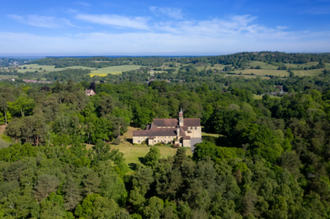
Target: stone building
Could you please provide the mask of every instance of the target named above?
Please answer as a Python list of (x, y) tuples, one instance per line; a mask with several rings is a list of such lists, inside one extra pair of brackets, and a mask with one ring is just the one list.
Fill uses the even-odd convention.
[(133, 131), (133, 143), (140, 144), (145, 142), (149, 145), (153, 145), (158, 143), (162, 143), (166, 144), (170, 143), (183, 145), (181, 146), (186, 147), (191, 147), (198, 143), (202, 142), (200, 119), (198, 118), (183, 118), (183, 114), (182, 109), (179, 113), (179, 119), (153, 119), (152, 124), (148, 125), (145, 130), (139, 130)]
[(92, 96), (96, 95), (96, 92), (92, 89), (87, 89), (86, 88), (85, 93), (87, 96)]

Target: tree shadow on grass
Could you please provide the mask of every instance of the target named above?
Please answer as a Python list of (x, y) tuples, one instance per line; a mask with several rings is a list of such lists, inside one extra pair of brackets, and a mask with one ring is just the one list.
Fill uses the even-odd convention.
[(128, 165), (130, 169), (133, 169), (131, 170), (136, 171), (138, 166), (136, 163), (129, 163)]
[(145, 161), (145, 158), (143, 157), (138, 157), (139, 160), (143, 165)]
[(133, 144), (133, 139), (131, 138), (126, 138), (125, 140), (131, 144)]

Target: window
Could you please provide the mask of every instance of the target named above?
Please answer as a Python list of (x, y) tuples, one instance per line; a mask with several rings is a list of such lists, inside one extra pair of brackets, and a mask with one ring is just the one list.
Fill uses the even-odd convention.
[(137, 142), (140, 143), (140, 140)]
[(197, 127), (195, 127), (195, 130), (197, 130)]

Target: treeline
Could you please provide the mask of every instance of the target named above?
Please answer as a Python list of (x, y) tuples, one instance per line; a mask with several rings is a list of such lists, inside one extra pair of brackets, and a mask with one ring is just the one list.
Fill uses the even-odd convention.
[(195, 57), (190, 57), (188, 58), (184, 57), (180, 58), (180, 63), (187, 64), (192, 63), (190, 64), (195, 64), (204, 65), (208, 63), (215, 64), (232, 65), (235, 69), (239, 69), (250, 68), (250, 61), (259, 61), (268, 63), (276, 66), (284, 64), (282, 63), (297, 64), (303, 64), (309, 62), (323, 62), (330, 63), (330, 53), (319, 53), (321, 54), (313, 53), (294, 53), (272, 52), (265, 51), (263, 52), (245, 52), (228, 55), (217, 56)]
[(49, 81), (54, 81), (58, 80), (63, 82), (63, 81), (67, 82), (70, 79), (75, 82), (86, 81), (90, 81), (92, 80), (90, 76), (91, 71), (87, 69), (68, 69), (70, 68), (61, 71), (57, 71), (46, 73), (37, 71), (33, 72), (26, 71), (28, 72), (24, 73), (17, 73), (18, 77), (22, 79), (39, 79), (44, 78)]
[(120, 57), (116, 58), (102, 57), (80, 58), (46, 58), (33, 61), (31, 63), (43, 65), (54, 65), (58, 68), (73, 66), (83, 66), (95, 68), (100, 68), (110, 66), (133, 64), (151, 67), (158, 69), (166, 62), (166, 63), (170, 62), (169, 66), (174, 67), (175, 63), (184, 64), (193, 64), (197, 66), (202, 66), (208, 64), (216, 65), (217, 64), (230, 65), (236, 69), (250, 68), (250, 61), (259, 61), (268, 63), (277, 66), (281, 66), (285, 63), (294, 64), (304, 64), (308, 62), (321, 62), (330, 63), (330, 53), (289, 53), (277, 52), (263, 51), (261, 52), (244, 52), (227, 55), (214, 56), (192, 57), (157, 57), (153, 56), (149, 57)]
[[(142, 69), (136, 78), (128, 72), (118, 83), (95, 83), (96, 96), (87, 97), (83, 90), (91, 85), (85, 80), (75, 84), (71, 79), (66, 83), (58, 82), (48, 89), (0, 83), (0, 124), (8, 123), (4, 134), (13, 140), (13, 145), (0, 150), (0, 216), (6, 218), (193, 218), (325, 218), (330, 216), (330, 120), (330, 76), (327, 70), (317, 77), (290, 77), (286, 79), (275, 77), (269, 80), (223, 77), (223, 73), (205, 70), (201, 72), (192, 67), (183, 67), (179, 73), (182, 81), (168, 83), (164, 81), (142, 82), (149, 73)], [(128, 125), (143, 128), (155, 118), (177, 118), (180, 107), (184, 110), (184, 118), (200, 118), (205, 131), (220, 137), (204, 137), (204, 142), (196, 146), (193, 157), (187, 157), (183, 148), (178, 149), (174, 157), (160, 160), (160, 152), (157, 147), (152, 147), (147, 155), (140, 159), (143, 165), (129, 164), (135, 172), (128, 174), (129, 169), (121, 153), (111, 149), (110, 144), (120, 144), (118, 136), (126, 132)], [(266, 94), (258, 101), (253, 94), (282, 89), (289, 92), (280, 98), (272, 98)], [(91, 149), (86, 148), (85, 143), (96, 144)]]
[(162, 65), (164, 61), (164, 57), (121, 57), (117, 58), (101, 57), (92, 57), (90, 58), (46, 58), (33, 61), (31, 63), (42, 65), (55, 65), (55, 68), (61, 68), (73, 66), (84, 66), (94, 68), (101, 68), (105, 67), (132, 64), (146, 66), (153, 66), (158, 67)]
[(46, 145), (55, 144), (65, 146), (70, 145), (75, 142), (86, 143), (96, 143), (99, 138), (105, 141), (118, 141), (117, 136), (124, 132), (129, 124), (132, 116), (130, 111), (125, 110), (126, 106), (117, 100), (115, 100), (109, 95), (105, 93), (90, 98), (85, 94), (83, 86), (90, 87), (87, 82), (74, 84), (70, 79), (67, 84), (56, 83), (52, 89), (45, 87), (40, 89), (25, 87), (21, 89), (14, 87), (1, 87), (0, 104), (0, 121), (3, 125), (6, 121), (10, 123), (6, 128), (5, 134), (13, 139), (14, 142), (25, 143), (30, 143), (34, 145)]

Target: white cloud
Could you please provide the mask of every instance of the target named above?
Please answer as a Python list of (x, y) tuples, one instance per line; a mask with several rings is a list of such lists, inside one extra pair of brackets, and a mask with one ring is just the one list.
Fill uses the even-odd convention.
[(157, 14), (161, 14), (167, 16), (171, 18), (178, 19), (183, 19), (183, 17), (182, 10), (178, 8), (161, 7), (153, 6), (149, 8), (151, 12), (152, 12), (157, 15)]
[(121, 27), (137, 29), (145, 30), (149, 29), (147, 23), (149, 19), (148, 18), (138, 17), (131, 17), (116, 15), (97, 15), (83, 14), (79, 14), (74, 18), (92, 23), (103, 25), (109, 25), (115, 27)]
[(257, 18), (249, 15), (233, 16), (223, 19), (216, 18), (212, 19), (199, 21), (187, 20), (167, 22), (161, 22), (153, 23), (146, 18), (136, 17), (128, 17), (116, 15), (89, 15), (79, 14), (77, 19), (103, 25), (107, 25), (118, 28), (129, 28), (122, 33), (97, 32), (85, 33), (79, 33), (72, 35), (64, 35), (61, 37), (55, 37), (23, 33), (4, 32), (0, 32), (0, 46), (2, 54), (23, 54), (50, 55), (149, 55), (212, 55), (245, 51), (254, 51), (269, 50), (293, 52), (325, 52), (330, 50), (330, 31), (318, 32), (295, 32), (281, 26), (271, 27), (267, 27), (257, 23)]
[[(245, 51), (257, 51), (266, 50), (296, 52), (325, 52), (330, 50), (329, 40), (330, 32), (325, 32), (315, 35), (304, 34), (299, 33), (277, 40), (263, 36), (254, 38), (250, 38), (242, 36), (225, 35), (221, 36), (180, 34), (143, 32), (132, 33), (122, 33), (118, 34), (94, 32), (90, 33), (83, 33), (67, 36), (57, 37), (53, 37), (23, 33), (0, 32), (0, 41), (1, 55), (20, 55), (24, 54), (45, 55), (145, 55), (212, 55)], [(327, 36), (327, 39), (317, 39), (318, 36)]]
[(90, 7), (91, 5), (89, 3), (83, 2), (77, 2), (75, 3), (86, 7)]
[(58, 18), (46, 16), (33, 15), (21, 16), (12, 14), (7, 16), (21, 23), (26, 24), (31, 26), (40, 27), (53, 28), (57, 28), (65, 26), (74, 26), (70, 21), (70, 20), (63, 18)]
[(291, 33), (280, 28), (270, 28), (260, 25), (256, 24), (256, 17), (245, 15), (241, 16), (233, 16), (227, 19), (218, 19), (216, 18), (211, 20), (197, 21), (166, 22), (161, 22), (154, 25), (154, 28), (161, 31), (179, 35), (201, 36), (220, 37), (227, 37), (231, 38), (236, 37), (240, 38), (241, 37), (269, 39), (283, 39)]

